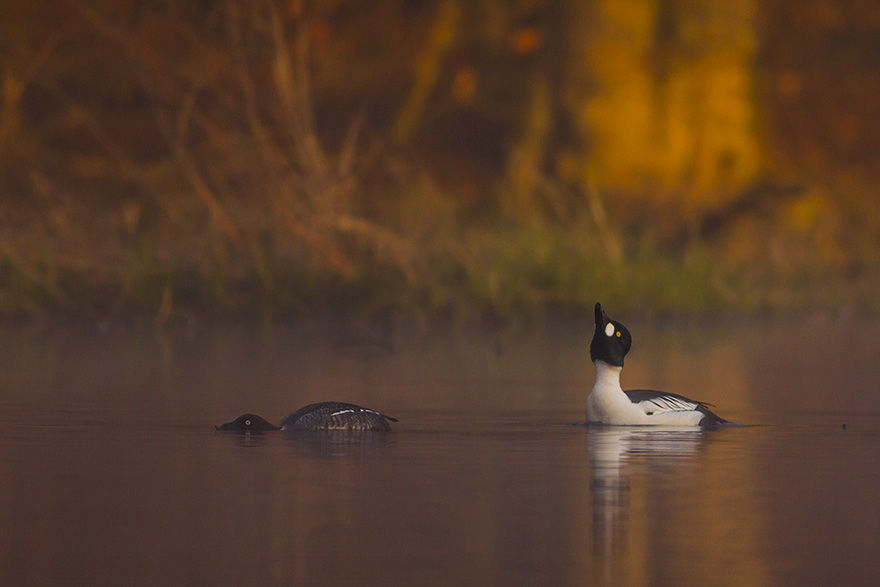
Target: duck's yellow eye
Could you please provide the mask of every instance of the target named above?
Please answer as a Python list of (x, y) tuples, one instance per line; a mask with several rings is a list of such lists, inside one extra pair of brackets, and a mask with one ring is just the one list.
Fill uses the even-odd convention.
[(616, 331), (616, 335), (619, 339), (620, 338), (622, 334), (621, 331)]

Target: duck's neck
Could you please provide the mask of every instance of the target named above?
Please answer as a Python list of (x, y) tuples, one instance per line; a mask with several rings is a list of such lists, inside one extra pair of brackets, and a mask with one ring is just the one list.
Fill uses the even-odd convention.
[(622, 389), (620, 383), (620, 375), (623, 367), (612, 366), (601, 360), (596, 360), (594, 363), (596, 370), (596, 381), (593, 390), (602, 393), (609, 393), (618, 392), (622, 393)]
[(587, 399), (586, 412), (586, 418), (588, 422), (596, 422), (625, 424), (630, 422), (633, 405), (620, 387), (620, 375), (622, 368), (610, 365), (600, 360), (594, 362), (596, 370), (596, 382)]

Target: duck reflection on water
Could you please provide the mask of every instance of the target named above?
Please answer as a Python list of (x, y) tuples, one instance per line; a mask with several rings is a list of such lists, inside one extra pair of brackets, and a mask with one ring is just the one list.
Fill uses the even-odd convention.
[[(693, 465), (705, 446), (718, 431), (708, 431), (697, 428), (665, 427), (588, 425), (586, 437), (590, 456), (593, 517), (593, 555), (602, 563), (605, 584), (628, 584), (640, 574), (648, 575), (643, 561), (632, 562), (639, 554), (631, 552), (630, 515), (633, 497), (632, 479), (647, 470), (667, 469), (670, 475), (682, 474), (686, 468)], [(638, 493), (640, 500), (643, 492), (639, 486)], [(651, 508), (653, 504), (647, 503), (645, 507)]]

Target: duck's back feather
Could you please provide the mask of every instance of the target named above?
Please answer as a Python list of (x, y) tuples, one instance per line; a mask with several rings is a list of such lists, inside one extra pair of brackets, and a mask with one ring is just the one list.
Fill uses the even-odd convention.
[(711, 426), (728, 422), (717, 415), (708, 408), (713, 405), (691, 399), (678, 394), (648, 389), (624, 390), (630, 401), (640, 406), (649, 414), (655, 414), (671, 412), (677, 412), (698, 411), (705, 415), (699, 423), (703, 426)]
[(360, 406), (343, 402), (322, 402), (306, 405), (283, 419), (280, 426), (285, 430), (358, 430), (391, 431), (389, 421), (396, 423), (397, 419)]

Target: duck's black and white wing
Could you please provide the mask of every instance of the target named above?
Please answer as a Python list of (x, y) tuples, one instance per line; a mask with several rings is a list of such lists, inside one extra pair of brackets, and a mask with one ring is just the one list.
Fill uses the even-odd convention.
[(389, 421), (396, 422), (396, 419), (367, 408), (344, 402), (321, 402), (305, 406), (282, 420), (281, 427), (285, 430), (358, 430), (391, 431)]
[(711, 425), (727, 423), (727, 421), (713, 413), (709, 408), (711, 404), (695, 400), (673, 393), (647, 389), (625, 390), (624, 392), (632, 402), (640, 407), (649, 415), (672, 412), (685, 412), (696, 411), (705, 415), (700, 425)]

